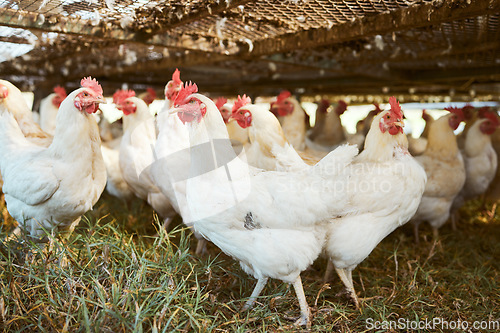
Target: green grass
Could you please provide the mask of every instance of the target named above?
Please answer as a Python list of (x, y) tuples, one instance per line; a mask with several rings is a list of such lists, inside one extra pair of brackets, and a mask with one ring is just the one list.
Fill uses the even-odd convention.
[[(167, 234), (161, 230), (153, 212), (143, 202), (135, 202), (130, 208), (106, 194), (93, 211), (88, 213), (68, 240), (57, 239), (43, 250), (35, 244), (5, 241), (6, 231), (12, 227), (12, 221), (4, 214), (2, 241), (0, 245), (0, 330), (4, 332), (144, 332), (229, 332), (296, 331), (292, 324), (300, 310), (292, 287), (275, 280), (270, 281), (253, 311), (239, 312), (256, 281), (244, 273), (236, 262), (220, 253), (216, 247), (209, 246), (210, 256), (196, 258), (193, 253), (195, 239), (176, 219), (174, 228)], [(302, 275), (307, 300), (313, 311), (312, 332), (367, 332), (367, 320), (421, 320), (437, 318), (469, 321), (500, 321), (500, 265), (498, 261), (500, 252), (500, 213), (490, 216), (477, 201), (468, 204), (461, 212), (460, 230), (454, 234), (448, 226), (441, 228), (439, 242), (432, 241), (430, 229), (421, 229), (422, 244), (418, 247), (414, 244), (410, 226), (406, 226), (387, 237), (354, 272), (354, 283), (360, 297), (370, 298), (363, 303), (361, 311), (356, 310), (343, 293), (343, 286), (336, 275), (326, 287), (321, 283), (326, 263), (325, 259), (320, 259)], [(159, 237), (152, 236), (159, 230)]]

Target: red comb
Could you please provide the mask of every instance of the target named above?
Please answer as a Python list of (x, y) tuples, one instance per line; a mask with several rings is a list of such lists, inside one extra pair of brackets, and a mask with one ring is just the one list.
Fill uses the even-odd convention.
[(457, 115), (461, 122), (465, 120), (465, 115), (462, 109), (463, 108), (453, 107), (445, 107), (447, 108), (443, 108), (451, 113), (455, 113), (453, 114)]
[(97, 95), (101, 95), (103, 94), (103, 90), (101, 86), (96, 79), (94, 79), (89, 76), (90, 77), (84, 78), (81, 81), (81, 86), (93, 90)]
[(238, 98), (236, 102), (234, 104), (232, 108), (232, 112), (234, 113), (235, 112), (242, 107), (247, 104), (251, 103), (251, 98), (247, 96), (244, 93), (243, 97), (238, 96)]
[(483, 106), (485, 107), (481, 107), (478, 112), (480, 118), (485, 118), (487, 113), (488, 113), (492, 112), (491, 108), (488, 106)]
[(323, 113), (326, 113), (330, 104), (329, 100), (325, 99), (322, 99), (318, 104), (318, 110)]
[(219, 110), (221, 110), (222, 107), (227, 103), (227, 99), (224, 97), (219, 97), (215, 102), (216, 105)]
[(476, 108), (470, 104), (466, 104), (463, 108), (463, 110), (473, 110)]
[(60, 86), (55, 86), (53, 90), (55, 94), (61, 97), (62, 98), (66, 98), (67, 96), (67, 94), (65, 88)]
[(180, 78), (180, 72), (176, 67), (176, 69), (173, 74), (172, 77), (172, 81), (176, 84), (178, 85), (183, 83), (182, 82)]
[(157, 96), (156, 92), (153, 88), (149, 87), (147, 89), (148, 94), (152, 97), (153, 100), (157, 98)]
[(400, 106), (399, 103), (394, 96), (393, 96), (389, 98), (389, 103), (391, 107), (390, 111), (398, 118), (402, 119), (403, 118), (403, 114)]
[(197, 85), (195, 83), (189, 82), (188, 84), (182, 87), (181, 88), (174, 101), (174, 105), (181, 105), (184, 103), (188, 96), (194, 93), (197, 93), (198, 91)]
[(275, 102), (280, 103), (291, 96), (291, 92), (290, 92), (286, 90), (282, 91), (277, 97), (277, 101)]
[(484, 113), (483, 118), (488, 119), (497, 127), (500, 126), (500, 121), (498, 115), (494, 112), (489, 109), (489, 107), (488, 106), (489, 111)]
[(426, 109), (423, 109), (422, 112), (422, 119), (424, 119), (426, 121), (430, 120), (430, 116), (431, 117), (427, 112)]
[(127, 98), (134, 97), (135, 96), (135, 92), (132, 90), (117, 90), (113, 95), (113, 103), (114, 103), (118, 105), (122, 104), (124, 100), (126, 100)]
[(338, 104), (336, 108), (336, 112), (339, 114), (341, 114), (347, 110), (347, 108), (348, 104), (344, 101), (342, 100), (340, 100), (337, 102)]
[(465, 119), (469, 120), (470, 119), (471, 119), (475, 110), (475, 107), (470, 104), (466, 104), (462, 109), (462, 110), (464, 114)]

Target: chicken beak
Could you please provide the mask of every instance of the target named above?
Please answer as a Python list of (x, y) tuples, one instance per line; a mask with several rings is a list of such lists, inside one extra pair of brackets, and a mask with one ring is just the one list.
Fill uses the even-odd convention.
[(174, 108), (176, 107), (172, 108), (168, 110), (169, 114), (174, 114), (179, 112), (183, 110), (180, 108)]
[(399, 127), (404, 127), (404, 122), (402, 121), (397, 121), (399, 122), (394, 122), (393, 124)]
[(95, 99), (94, 102), (97, 103), (103, 104), (107, 104), (107, 101), (103, 98), (105, 97), (99, 97)]

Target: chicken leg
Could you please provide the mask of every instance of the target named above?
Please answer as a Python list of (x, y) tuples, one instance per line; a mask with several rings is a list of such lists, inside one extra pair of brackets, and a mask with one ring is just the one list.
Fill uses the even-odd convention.
[(414, 223), (413, 226), (414, 235), (415, 239), (415, 244), (418, 245), (420, 244), (419, 235), (419, 225), (418, 223)]
[(433, 237), (435, 241), (439, 238), (439, 230), (440, 229), (436, 228), (433, 227), (432, 229), (433, 233)]
[(197, 244), (195, 252), (196, 257), (197, 256), (201, 256), (207, 253), (207, 241), (203, 238), (198, 238), (197, 240)]
[(173, 217), (169, 217), (165, 218), (163, 223), (162, 226), (163, 227), (166, 232), (168, 228), (168, 227), (173, 220)]
[(310, 316), (311, 315), (309, 305), (308, 307), (307, 300), (306, 300), (300, 275), (299, 275), (295, 281), (293, 282), (293, 286), (296, 293), (301, 311), (301, 315), (300, 317), (295, 323), (296, 326), (301, 326), (306, 325), (307, 328), (310, 328), (311, 325)]
[(323, 280), (323, 283), (326, 284), (328, 282), (332, 272), (334, 268), (333, 264), (331, 260), (328, 260), (328, 261), (325, 273)]
[(71, 223), (67, 229), (65, 236), (66, 239), (68, 239), (70, 235), (71, 235), (78, 224), (80, 223), (81, 217), (78, 217), (76, 220)]
[(266, 284), (268, 280), (267, 276), (266, 278), (259, 278), (255, 287), (249, 299), (245, 304), (242, 309), (242, 311), (245, 311), (251, 308), (255, 302), (255, 301), (262, 291)]
[(355, 303), (356, 309), (360, 309), (359, 300), (355, 291), (352, 279), (352, 269), (345, 269), (337, 268), (335, 267), (337, 273), (347, 289), (354, 303)]
[(457, 211), (451, 213), (451, 226), (453, 231), (456, 232), (457, 230), (458, 213)]

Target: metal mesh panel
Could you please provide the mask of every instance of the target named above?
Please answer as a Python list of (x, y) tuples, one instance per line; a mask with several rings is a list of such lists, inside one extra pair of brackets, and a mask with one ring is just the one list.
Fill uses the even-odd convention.
[[(464, 85), (456, 77), (456, 71), (479, 70), (471, 79), (496, 85), (500, 75), (500, 58), (499, 1), (372, 0), (270, 0), (258, 1), (230, 0), (135, 1), (125, 0), (32, 0), (24, 1), (0, 0), (0, 73), (7, 79), (32, 77), (31, 82), (45, 80), (49, 82), (73, 81), (83, 75), (93, 74), (108, 79), (109, 85), (120, 85), (120, 80), (141, 84), (140, 80), (154, 83), (160, 88), (176, 66), (183, 67), (183, 73), (189, 73), (214, 90), (235, 92), (246, 83), (253, 89), (274, 93), (282, 86), (301, 87), (301, 79), (309, 85), (304, 89), (308, 93), (340, 88), (342, 77), (348, 83), (343, 88), (348, 89), (351, 81), (375, 91), (388, 81), (406, 90), (413, 76), (427, 82), (446, 82), (447, 88)], [(432, 70), (444, 78), (431, 78)], [(322, 85), (313, 84), (316, 76)]]

